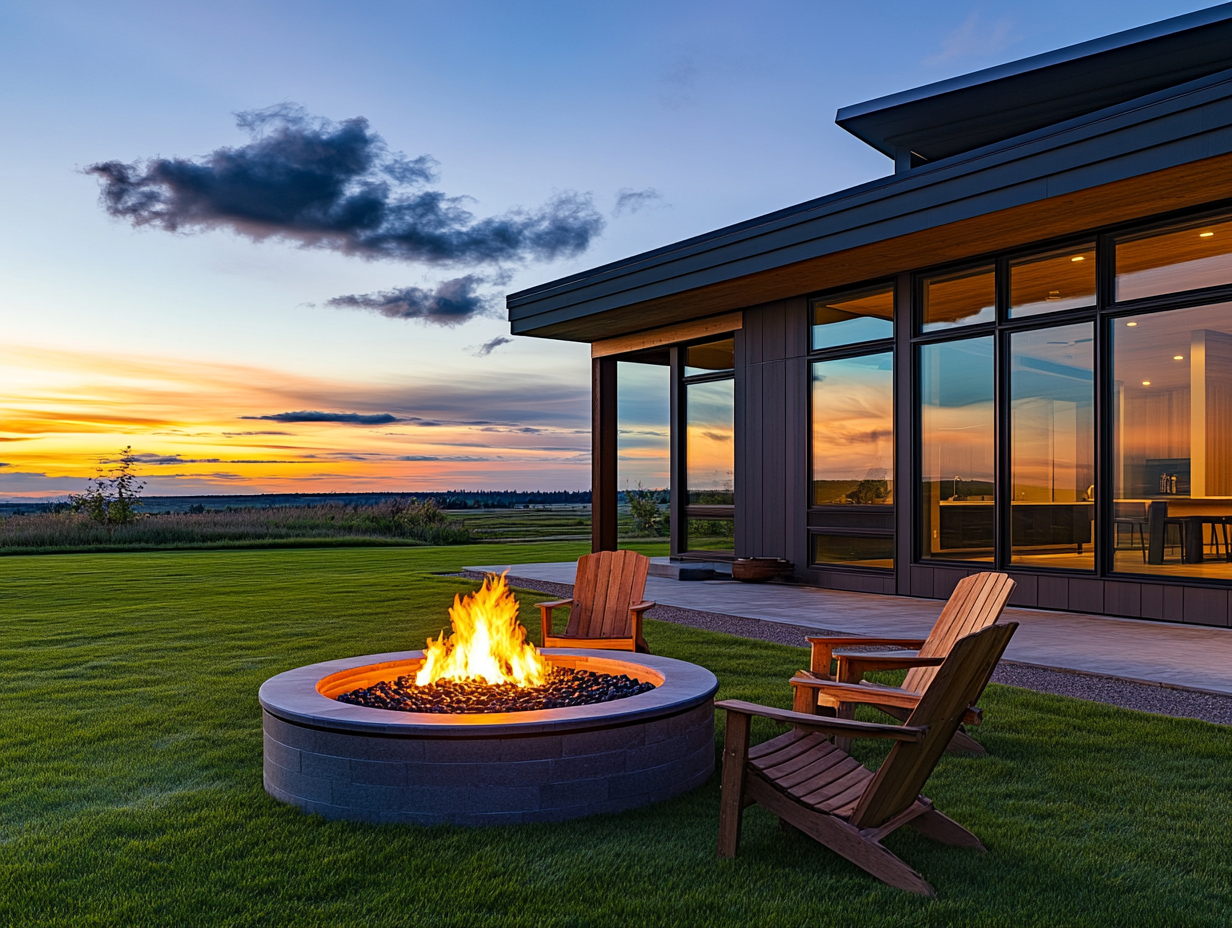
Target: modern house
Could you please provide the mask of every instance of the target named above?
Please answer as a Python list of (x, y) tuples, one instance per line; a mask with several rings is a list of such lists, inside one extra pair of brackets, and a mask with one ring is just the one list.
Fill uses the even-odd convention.
[(1232, 584), (1232, 3), (839, 110), (836, 123), (893, 160), (893, 175), (508, 296), (512, 333), (590, 343), (593, 361), (593, 539), (596, 550), (616, 547), (617, 362), (670, 367), (672, 554), (713, 559), (715, 539), (730, 533), (729, 555), (786, 557), (801, 582), (828, 588), (942, 598), (968, 573), (996, 566), (1015, 577), (1017, 604), (1102, 614), (1228, 626)]

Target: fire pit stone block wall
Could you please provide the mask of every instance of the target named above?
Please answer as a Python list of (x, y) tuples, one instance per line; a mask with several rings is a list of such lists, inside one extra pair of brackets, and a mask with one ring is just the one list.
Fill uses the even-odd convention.
[(320, 695), (316, 685), (330, 674), (376, 664), (417, 659), (419, 652), (365, 657), (306, 667), (270, 679), (262, 688), (265, 788), (273, 797), (328, 818), (390, 823), (480, 825), (562, 820), (641, 807), (673, 797), (707, 781), (715, 765), (713, 696), (718, 683), (710, 672), (695, 665), (654, 656), (559, 650), (546, 652), (555, 660), (588, 666), (621, 664), (620, 673), (636, 667), (643, 677), (662, 680), (653, 692), (592, 706), (488, 716), (429, 716), (349, 706)]

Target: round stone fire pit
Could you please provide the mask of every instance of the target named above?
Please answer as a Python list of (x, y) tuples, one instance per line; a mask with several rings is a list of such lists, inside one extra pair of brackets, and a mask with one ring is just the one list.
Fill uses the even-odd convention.
[(379, 822), (479, 825), (561, 820), (640, 807), (678, 795), (705, 782), (714, 768), (713, 717), (714, 675), (700, 666), (659, 656), (595, 650), (542, 649), (553, 665), (628, 677), (656, 684), (655, 690), (609, 702), (566, 708), (486, 714), (435, 714), (374, 709), (338, 702), (333, 696), (416, 671), (422, 660), (422, 651), (397, 652), (330, 661), (299, 668), (268, 679), (258, 693), (263, 712), (265, 789), (275, 798), (329, 818)]

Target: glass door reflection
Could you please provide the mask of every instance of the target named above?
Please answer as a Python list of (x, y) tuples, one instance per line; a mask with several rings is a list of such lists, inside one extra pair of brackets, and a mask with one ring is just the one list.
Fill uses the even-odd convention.
[(1094, 502), (1095, 496), (1093, 322), (1015, 333), (1010, 336), (1011, 466), (1010, 562), (1024, 566), (1094, 570)]
[(921, 558), (985, 562), (993, 560), (995, 545), (994, 462), (995, 458), (994, 355), (992, 335), (978, 338), (921, 346), (919, 357), (921, 409)]
[(685, 383), (686, 450), (686, 550), (734, 551), (734, 379), (729, 379)]

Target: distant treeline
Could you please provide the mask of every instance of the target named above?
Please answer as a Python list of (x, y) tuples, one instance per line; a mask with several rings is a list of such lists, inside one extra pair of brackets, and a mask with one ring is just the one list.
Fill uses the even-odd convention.
[(144, 512), (121, 524), (103, 523), (83, 511), (68, 510), (15, 514), (0, 518), (0, 553), (139, 548), (294, 544), (308, 542), (429, 545), (467, 544), (473, 540), (470, 530), (459, 520), (451, 518), (432, 501), (395, 497), (369, 506), (337, 502), (308, 506), (255, 506)]
[[(310, 494), (293, 493), (273, 494), (167, 496), (142, 496), (142, 510), (147, 513), (196, 513), (251, 508), (312, 507), (316, 506), (341, 505), (366, 507), (380, 505), (396, 499), (414, 499), (433, 502), (440, 509), (460, 510), (471, 509), (499, 509), (530, 506), (565, 505), (590, 505), (590, 491), (450, 490), (452, 491)], [(31, 514), (60, 511), (68, 507), (65, 501), (51, 500), (40, 502), (0, 502), (0, 515)]]
[[(341, 505), (365, 507), (382, 505), (391, 501), (413, 499), (432, 502), (442, 510), (477, 510), (553, 506), (588, 506), (591, 501), (591, 491), (452, 490), (441, 492), (300, 494), (296, 493), (273, 494), (169, 496), (143, 496), (141, 511), (147, 513), (200, 513), (252, 508), (312, 507)], [(23, 515), (62, 511), (69, 507), (63, 499), (38, 502), (0, 502), (0, 515)], [(670, 496), (667, 490), (652, 491), (664, 505)], [(619, 492), (619, 502), (627, 503), (626, 492)]]

